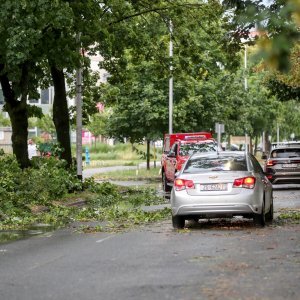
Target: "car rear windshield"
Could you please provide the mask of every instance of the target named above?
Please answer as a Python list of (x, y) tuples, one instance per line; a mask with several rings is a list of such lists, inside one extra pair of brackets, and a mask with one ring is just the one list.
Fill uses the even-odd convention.
[(212, 142), (206, 143), (200, 143), (194, 142), (196, 143), (181, 144), (180, 147), (179, 155), (182, 156), (189, 156), (197, 152), (216, 152), (217, 150), (217, 143)]
[(290, 148), (286, 149), (277, 149), (272, 151), (271, 156), (273, 158), (287, 158), (300, 157), (300, 148), (297, 149), (293, 149)]
[(198, 173), (210, 171), (247, 171), (247, 164), (246, 160), (244, 156), (236, 157), (238, 156), (231, 157), (230, 155), (225, 157), (201, 157), (191, 158), (186, 164), (185, 168), (183, 172), (186, 173)]

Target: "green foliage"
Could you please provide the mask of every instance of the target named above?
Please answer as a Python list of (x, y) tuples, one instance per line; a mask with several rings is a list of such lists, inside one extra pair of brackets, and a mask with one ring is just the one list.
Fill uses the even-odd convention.
[[(145, 211), (142, 206), (164, 204), (166, 199), (157, 195), (155, 189), (144, 188), (136, 189), (132, 188), (124, 189), (112, 184), (108, 182), (100, 183), (96, 183), (93, 178), (85, 179), (82, 185), (73, 174), (66, 171), (62, 162), (51, 157), (48, 159), (41, 159), (34, 162), (34, 167), (22, 171), (13, 156), (5, 156), (0, 159), (1, 174), (0, 179), (0, 228), (17, 228), (30, 226), (34, 223), (39, 223), (48, 224), (55, 227), (63, 226), (69, 222), (78, 221), (82, 222), (87, 221), (104, 221), (107, 223), (101, 224), (97, 224), (93, 227), (89, 226), (83, 226), (82, 230), (86, 232), (105, 231), (110, 230), (118, 230), (135, 225), (148, 223), (164, 219), (170, 216), (170, 209), (165, 209), (154, 211)], [(70, 191), (79, 191), (84, 187), (86, 193), (90, 193), (85, 196), (86, 204), (83, 208), (79, 207), (68, 207), (64, 206), (64, 201), (69, 198), (64, 196)], [(33, 214), (30, 210), (38, 205), (42, 205), (46, 210)]]
[(13, 156), (8, 155), (4, 156), (0, 156), (0, 211), (11, 218), (15, 215), (18, 216), (23, 216), (28, 213), (31, 205), (48, 205), (55, 199), (61, 198), (69, 192), (79, 191), (83, 188), (81, 182), (77, 179), (76, 175), (65, 169), (65, 163), (52, 157), (48, 158), (41, 158), (33, 162), (34, 167), (21, 170), (16, 160)]
[(256, 25), (258, 30), (263, 33), (258, 42), (260, 46), (260, 54), (267, 64), (273, 68), (284, 72), (288, 71), (290, 67), (290, 57), (292, 49), (299, 41), (300, 5), (298, 0), (279, 0), (269, 1), (268, 6), (266, 2), (262, 0), (254, 1), (246, 0), (242, 1), (234, 0), (226, 0), (222, 3), (228, 8), (234, 8), (234, 12), (233, 19), (236, 24), (236, 35), (241, 38), (249, 39), (248, 31)]
[(56, 132), (52, 117), (52, 114), (47, 114), (43, 116), (43, 117), (36, 120), (35, 119), (34, 126), (35, 126), (42, 130), (44, 132), (51, 133), (49, 134), (54, 135)]
[(278, 215), (278, 220), (282, 222), (290, 223), (295, 224), (299, 224), (300, 222), (300, 211), (298, 210), (283, 210), (282, 212), (281, 210), (279, 217)]
[(55, 157), (60, 157), (63, 151), (63, 149), (64, 148), (60, 147), (59, 143), (52, 142), (49, 142), (45, 143), (38, 143), (37, 145), (37, 149), (40, 153), (41, 156), (46, 157), (52, 156)]
[(141, 188), (137, 189), (131, 188), (133, 189), (129, 189), (127, 193), (128, 197), (128, 202), (135, 207), (137, 207), (143, 205), (148, 206), (153, 205), (157, 205), (165, 203), (165, 200), (161, 197), (157, 195), (157, 191), (155, 189), (147, 188)]
[(2, 127), (6, 127), (11, 126), (11, 123), (9, 118), (4, 117), (4, 116), (0, 111), (0, 126)]
[[(130, 142), (138, 142), (144, 139), (155, 140), (162, 137), (168, 126), (168, 83), (170, 75), (170, 62), (173, 66), (174, 88), (174, 131), (190, 131), (213, 128), (216, 117), (216, 113), (220, 114), (223, 93), (218, 93), (222, 88), (221, 66), (230, 69), (238, 63), (237, 49), (225, 52), (230, 48), (228, 44), (233, 42), (228, 39), (224, 38), (229, 29), (227, 19), (223, 18), (224, 11), (217, 1), (212, 1), (190, 4), (179, 1), (182, 5), (173, 10), (175, 5), (170, 8), (168, 12), (174, 26), (172, 37), (174, 44), (174, 54), (171, 63), (168, 51), (170, 36), (168, 19), (163, 21), (155, 13), (139, 17), (126, 23), (130, 42), (126, 46), (125, 51), (121, 52), (116, 60), (115, 52), (109, 60), (104, 61), (102, 65), (110, 72), (111, 76), (108, 80), (110, 85), (101, 86), (103, 97), (108, 104), (112, 106), (113, 113), (108, 120), (107, 127), (108, 134), (119, 139), (130, 138)], [(143, 27), (143, 34), (134, 37), (137, 20), (139, 26)], [(211, 81), (210, 88), (206, 88), (210, 79)], [(165, 1), (158, 1), (163, 5)]]
[(108, 114), (104, 112), (100, 113), (99, 113), (92, 115), (91, 119), (87, 127), (90, 132), (96, 137), (97, 137), (100, 135), (106, 136), (106, 126), (108, 118)]
[(42, 111), (42, 108), (40, 107), (38, 107), (34, 105), (29, 105), (28, 103), (27, 108), (28, 116), (29, 118), (32, 117), (42, 118), (44, 115)]
[(274, 70), (269, 72), (265, 79), (266, 85), (270, 91), (271, 94), (276, 96), (280, 101), (287, 101), (294, 100), (300, 102), (300, 63), (299, 59), (300, 51), (300, 44), (297, 44), (297, 46), (293, 48), (290, 58), (290, 65), (291, 67), (289, 72), (285, 73), (279, 72)]

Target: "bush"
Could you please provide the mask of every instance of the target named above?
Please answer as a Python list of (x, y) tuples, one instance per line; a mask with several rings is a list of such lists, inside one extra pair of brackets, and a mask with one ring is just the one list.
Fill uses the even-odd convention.
[(71, 191), (82, 190), (82, 185), (75, 174), (69, 170), (65, 169), (65, 162), (54, 158), (55, 157), (45, 158), (39, 158), (33, 161), (33, 167), (22, 170), (20, 169), (16, 160), (13, 156), (0, 156), (0, 211), (1, 213), (9, 216), (24, 213), (29, 210), (30, 205), (49, 205), (54, 200), (63, 196)]

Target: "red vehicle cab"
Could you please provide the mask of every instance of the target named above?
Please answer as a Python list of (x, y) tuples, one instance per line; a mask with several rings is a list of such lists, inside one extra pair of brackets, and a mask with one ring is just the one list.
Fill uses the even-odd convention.
[(175, 177), (175, 173), (181, 169), (183, 165), (190, 155), (196, 152), (204, 152), (217, 151), (218, 147), (216, 141), (212, 138), (212, 134), (209, 132), (197, 132), (195, 133), (184, 133), (166, 134), (164, 137), (164, 144), (163, 153), (161, 161), (162, 180), (163, 188), (165, 192), (169, 192), (172, 188)]

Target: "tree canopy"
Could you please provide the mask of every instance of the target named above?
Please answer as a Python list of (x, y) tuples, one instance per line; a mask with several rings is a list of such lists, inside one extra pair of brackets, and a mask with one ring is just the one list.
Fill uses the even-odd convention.
[[(5, 108), (9, 114), (13, 131), (13, 150), (21, 166), (28, 167), (27, 138), (28, 118), (39, 111), (28, 107), (27, 98), (35, 98), (39, 87), (46, 88), (53, 84), (55, 92), (53, 107), (53, 118), (58, 140), (64, 150), (62, 157), (71, 163), (70, 122), (65, 81), (75, 87), (74, 73), (79, 66), (84, 67), (84, 110), (87, 122), (96, 111), (95, 104), (101, 101), (112, 108), (112, 112), (105, 122), (108, 126), (105, 131), (112, 136), (120, 138), (126, 137), (134, 141), (157, 138), (167, 131), (168, 117), (168, 80), (171, 75), (174, 79), (174, 130), (188, 131), (213, 129), (215, 122), (224, 122), (231, 133), (246, 131), (255, 135), (261, 127), (269, 128), (276, 113), (276, 96), (298, 101), (299, 93), (299, 48), (297, 43), (299, 36), (299, 3), (293, 0), (275, 0), (271, 6), (266, 6), (262, 1), (170, 0), (143, 1), (97, 0), (41, 0), (37, 1), (23, 0), (2, 0), (0, 14), (0, 35), (3, 41), (0, 46), (0, 80), (5, 100)], [(262, 57), (280, 70), (289, 70), (289, 74), (271, 73), (263, 79), (258, 72), (251, 75), (252, 84), (248, 91), (244, 91), (240, 80), (244, 75), (241, 67), (241, 39), (247, 37), (255, 24), (261, 33), (261, 48), (264, 52)], [(90, 56), (97, 54), (104, 59), (99, 65), (110, 73), (108, 84), (99, 86), (98, 77), (89, 71)], [(174, 56), (170, 57), (168, 48), (171, 37), (174, 47)], [(261, 86), (262, 82), (266, 83), (267, 90)]]

